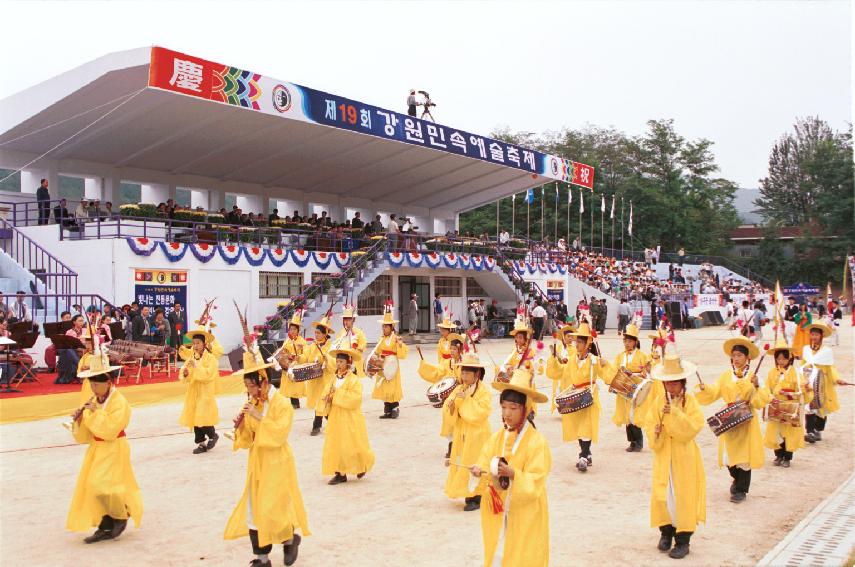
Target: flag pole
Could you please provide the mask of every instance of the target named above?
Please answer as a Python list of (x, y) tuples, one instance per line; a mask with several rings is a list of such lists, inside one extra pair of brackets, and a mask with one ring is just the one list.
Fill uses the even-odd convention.
[(559, 192), (558, 183), (556, 180), (555, 185), (555, 202), (554, 225), (554, 237), (556, 244), (558, 240), (558, 223), (559, 201)]
[(545, 186), (541, 185), (541, 221), (540, 236), (540, 240), (543, 241), (544, 239), (544, 200)]
[(511, 236), (513, 237), (515, 233), (515, 197), (516, 193), (512, 194), (512, 227)]
[(622, 196), (621, 203), (621, 228), (622, 232), (621, 237), (621, 259), (624, 260), (624, 203), (624, 199)]
[(496, 234), (497, 242), (498, 242), (500, 230), (499, 228), (500, 222), (500, 203), (501, 199), (497, 199), (496, 212)]
[(531, 201), (528, 191), (526, 194), (527, 211), (526, 220), (527, 233), (526, 235), (527, 245), (530, 238), (530, 201)]
[(579, 218), (579, 232), (580, 248), (583, 247), (583, 221), (584, 205), (583, 207), (584, 199), (583, 194), (580, 188), (580, 195)]
[(594, 232), (594, 216), (593, 201), (594, 195), (592, 190), (590, 197), (590, 248), (593, 252), (594, 246), (594, 242), (593, 238)]
[(604, 213), (605, 207), (604, 200), (604, 196), (601, 195), (601, 254), (604, 254)]
[(615, 202), (615, 195), (613, 195), (612, 205), (610, 213), (611, 221), (611, 248), (613, 253), (615, 249), (615, 230), (614, 232), (615, 224), (614, 210)]

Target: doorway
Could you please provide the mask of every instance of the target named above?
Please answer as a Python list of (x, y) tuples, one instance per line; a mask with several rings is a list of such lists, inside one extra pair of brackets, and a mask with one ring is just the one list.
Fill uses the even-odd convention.
[(408, 321), (406, 316), (409, 304), (411, 294), (415, 293), (419, 297), (417, 298), (418, 310), (418, 317), (417, 332), (431, 332), (432, 328), (430, 314), (430, 281), (429, 276), (399, 276), (398, 280), (399, 288), (399, 294), (398, 318), (400, 321), (400, 330), (401, 334), (408, 332)]

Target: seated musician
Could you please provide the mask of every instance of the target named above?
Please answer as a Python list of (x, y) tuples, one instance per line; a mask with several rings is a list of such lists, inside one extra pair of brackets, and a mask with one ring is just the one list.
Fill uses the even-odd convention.
[[(77, 368), (81, 357), (85, 352), (81, 349), (62, 349), (57, 352), (58, 359), (57, 366), (58, 375), (55, 381), (56, 384), (67, 384), (79, 382), (77, 375)], [(67, 331), (64, 335), (82, 340), (84, 333), (84, 319), (83, 315), (77, 314), (72, 319), (72, 328)]]
[[(8, 355), (13, 351), (12, 345), (0, 345), (0, 368), (2, 375), (0, 375), (0, 381), (5, 381), (8, 386), (15, 374), (14, 364), (9, 361)], [(9, 339), (10, 334), (7, 328), (8, 324), (7, 320), (0, 315), (0, 338)]]

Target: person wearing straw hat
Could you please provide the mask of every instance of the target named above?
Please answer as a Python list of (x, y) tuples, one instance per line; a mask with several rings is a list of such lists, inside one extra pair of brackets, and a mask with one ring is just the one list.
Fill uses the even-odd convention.
[(557, 333), (561, 342), (555, 342), (547, 360), (546, 371), (546, 376), (552, 380), (552, 391), (551, 412), (556, 409), (555, 400), (558, 393), (566, 364), (575, 358), (576, 354), (575, 347), (574, 334), (576, 330), (575, 326), (568, 324), (564, 324)]
[(506, 360), (496, 371), (505, 373), (511, 375), (518, 368), (524, 369), (529, 375), (530, 379), (533, 383), (535, 372), (542, 374), (544, 370), (538, 366), (537, 370), (534, 365), (536, 354), (535, 349), (531, 347), (531, 343), (534, 337), (533, 330), (527, 323), (523, 317), (519, 316), (515, 319), (514, 327), (509, 333), (514, 339), (514, 349)]
[(323, 413), (322, 409), (323, 403), (322, 395), (334, 378), (336, 365), (335, 360), (330, 354), (331, 346), (330, 337), (333, 333), (329, 317), (325, 315), (321, 320), (313, 323), (314, 331), (314, 343), (307, 350), (305, 354), (306, 362), (311, 363), (323, 362), (323, 373), (320, 378), (306, 381), (307, 403), (308, 407), (314, 408), (315, 414), (310, 435), (315, 436), (320, 434), (323, 421)]
[[(822, 372), (823, 380), (821, 387), (823, 393), (820, 408), (815, 410), (809, 407), (805, 420), (807, 429), (806, 440), (812, 443), (822, 440), (822, 432), (825, 428), (829, 414), (839, 410), (840, 406), (835, 386), (849, 384), (839, 378), (839, 374), (835, 366), (833, 353), (830, 347), (823, 344), (823, 339), (831, 336), (831, 329), (823, 323), (818, 322), (809, 324), (806, 330), (808, 335), (808, 343), (802, 348), (801, 357), (804, 367), (812, 373), (814, 369)], [(816, 384), (813, 389), (817, 390)]]
[(283, 395), (289, 398), (294, 409), (300, 409), (300, 398), (306, 397), (306, 383), (294, 381), (291, 373), (287, 371), (291, 365), (304, 363), (307, 349), (307, 342), (300, 334), (302, 323), (302, 318), (300, 310), (296, 310), (289, 322), (287, 335), (279, 354), (278, 358), (283, 370), (280, 386)]
[(747, 423), (733, 428), (721, 434), (718, 438), (718, 467), (727, 466), (733, 482), (730, 488), (731, 502), (738, 503), (745, 501), (750, 487), (752, 470), (762, 468), (764, 461), (764, 452), (759, 421), (755, 412), (766, 406), (771, 399), (771, 393), (766, 386), (760, 386), (755, 372), (750, 371), (750, 361), (759, 356), (759, 347), (747, 337), (741, 335), (724, 342), (723, 351), (730, 357), (731, 368), (723, 372), (716, 382), (709, 384), (699, 383), (696, 399), (703, 405), (708, 405), (720, 399), (729, 406), (741, 401), (748, 401), (753, 416)]
[(73, 416), (71, 430), (76, 442), (89, 445), (83, 461), (73, 495), (66, 526), (69, 531), (86, 531), (96, 526), (97, 530), (83, 541), (90, 543), (117, 538), (126, 528), (128, 519), (132, 518), (136, 527), (140, 525), (143, 509), (141, 492), (134, 476), (125, 429), (130, 421), (131, 407), (127, 400), (114, 386), (112, 373), (121, 367), (109, 365), (104, 356), (91, 356), (88, 370), (82, 372), (79, 377), (88, 379), (93, 394)]
[(363, 365), (363, 356), (367, 343), (364, 331), (356, 325), (357, 312), (354, 306), (345, 305), (342, 314), (342, 324), (343, 328), (338, 333), (333, 341), (333, 348), (342, 348), (345, 344), (357, 352), (353, 361), (356, 375), (360, 377), (365, 377)]
[(179, 419), (180, 425), (188, 427), (194, 432), (194, 439), (197, 446), (192, 450), (193, 454), (200, 454), (212, 450), (218, 442), (219, 437), (214, 428), (220, 422), (216, 398), (217, 382), (219, 378), (218, 360), (212, 353), (210, 347), (214, 339), (212, 334), (202, 329), (198, 329), (185, 334), (184, 337), (191, 340), (191, 353), (179, 373), (180, 380), (188, 385), (185, 397), (183, 410)]
[(529, 374), (517, 368), (508, 383), (494, 381), (491, 386), (500, 391), (500, 404), (504, 426), (487, 440), (475, 465), (470, 468), (470, 474), (479, 481), (476, 490), (488, 503), (480, 508), (485, 567), (499, 566), (506, 567), (546, 567), (549, 563), (549, 524), (547, 482), (552, 463), (551, 451), (545, 437), (534, 427), (534, 404), (548, 402), (548, 397), (531, 386)]
[(441, 363), (445, 360), (449, 360), (451, 356), (450, 349), (450, 339), (448, 338), (451, 333), (457, 329), (457, 325), (451, 321), (449, 316), (445, 316), (441, 322), (437, 324), (440, 335), (437, 346), (437, 358), (439, 363)]
[[(453, 371), (455, 357), (459, 359), (462, 353), (460, 347), (463, 343), (463, 338), (460, 334), (450, 332), (457, 327), (447, 317), (439, 324), (440, 334), (440, 338), (437, 345), (437, 365), (432, 364), (423, 359), (420, 362), (418, 371), (421, 378), (432, 384), (454, 374)], [(452, 339), (457, 340), (460, 344), (457, 349), (457, 355), (453, 354), (452, 343)]]
[(248, 398), (235, 422), (233, 450), (248, 449), (248, 468), (242, 497), (229, 518), (224, 533), (224, 539), (229, 540), (249, 536), (255, 558), (251, 563), (251, 567), (272, 567), (269, 557), (273, 544), (283, 543), (284, 565), (291, 565), (296, 561), (301, 540), (298, 530), (305, 536), (310, 535), (307, 518), (298, 481), (293, 453), (288, 440), (294, 417), (294, 410), (287, 397), (269, 383), (266, 370), (273, 363), (265, 363), (259, 354), (244, 352), (242, 369), (230, 375), (243, 378)]
[[(633, 381), (638, 385), (650, 370), (650, 358), (642, 351), (639, 337), (640, 331), (636, 325), (632, 323), (626, 326), (622, 338), (624, 351), (616, 356), (613, 366), (615, 370), (615, 377), (618, 372), (625, 371), (631, 373)], [(625, 427), (627, 439), (630, 443), (626, 450), (628, 452), (639, 452), (643, 449), (644, 441), (642, 429), (638, 425), (638, 418), (644, 414), (644, 407), (639, 407), (632, 413), (632, 401), (622, 396), (616, 396), (615, 405), (615, 410), (612, 420), (615, 425)]]
[[(377, 379), (372, 394), (373, 399), (382, 400), (384, 404), (384, 412), (379, 419), (397, 419), (399, 415), (399, 402), (403, 398), (403, 394), (399, 364), (394, 375), (390, 380), (380, 375)], [(394, 326), (399, 321), (392, 319), (392, 313), (387, 306), (383, 319), (377, 321), (382, 325), (382, 335), (376, 348), (376, 353), (383, 359), (388, 356), (394, 356), (401, 360), (405, 359), (408, 354), (408, 347), (394, 331)]]
[[(779, 337), (774, 347), (767, 350), (767, 354), (771, 354), (776, 366), (770, 370), (767, 376), (766, 383), (774, 399), (783, 402), (797, 402), (799, 409), (797, 415), (801, 416), (801, 407), (810, 404), (814, 397), (814, 393), (809, 382), (803, 379), (801, 374), (793, 363), (792, 351), (783, 337)], [(783, 423), (769, 419), (766, 426), (764, 441), (765, 446), (773, 450), (776, 457), (772, 465), (789, 468), (794, 452), (805, 446), (805, 431), (800, 418), (797, 425), (790, 423)]]
[(335, 360), (333, 380), (326, 386), (319, 407), (323, 406), (322, 413), (328, 417), (327, 431), (325, 437), (322, 461), (322, 475), (335, 475), (327, 484), (334, 485), (347, 482), (347, 474), (355, 474), (359, 480), (374, 466), (375, 458), (369, 443), (365, 418), (362, 412), (362, 385), (358, 376), (352, 371), (353, 361), (358, 352), (352, 348), (344, 344), (341, 349), (334, 349), (329, 353)]
[(676, 355), (668, 354), (662, 363), (652, 370), (652, 378), (663, 385), (648, 405), (648, 410), (642, 419), (654, 454), (650, 511), (650, 526), (660, 530), (659, 550), (672, 558), (681, 559), (689, 553), (690, 539), (698, 524), (706, 521), (706, 484), (702, 458), (696, 439), (705, 422), (699, 403), (686, 389), (686, 379), (696, 373), (696, 365), (682, 360)]
[(561, 385), (562, 391), (572, 388), (577, 389), (590, 388), (593, 399), (592, 405), (574, 412), (562, 415), (562, 430), (564, 442), (578, 441), (580, 451), (576, 467), (581, 472), (586, 472), (589, 467), (593, 465), (591, 446), (598, 441), (599, 420), (601, 408), (596, 380), (600, 380), (606, 384), (610, 383), (615, 371), (600, 354), (598, 347), (594, 340), (596, 335), (587, 321), (583, 321), (574, 334), (576, 355), (565, 365)]
[(477, 355), (473, 353), (464, 356), (458, 364), (462, 382), (451, 392), (442, 409), (444, 416), (447, 414), (452, 433), (449, 458), (450, 465), (445, 486), (445, 493), (451, 499), (464, 497), (464, 511), (473, 511), (480, 508), (481, 495), (469, 489), (469, 472), (465, 466), (475, 462), (491, 434), (489, 419), (491, 408), (491, 397), (490, 392), (483, 382), (486, 372), (486, 365), (480, 361)]

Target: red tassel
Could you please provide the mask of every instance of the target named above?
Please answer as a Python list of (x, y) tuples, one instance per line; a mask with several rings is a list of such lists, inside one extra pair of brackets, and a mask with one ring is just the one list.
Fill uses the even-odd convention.
[(493, 514), (498, 514), (504, 512), (502, 501), (497, 492), (492, 484), (489, 486), (490, 492), (490, 502), (491, 510)]

